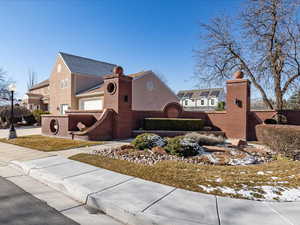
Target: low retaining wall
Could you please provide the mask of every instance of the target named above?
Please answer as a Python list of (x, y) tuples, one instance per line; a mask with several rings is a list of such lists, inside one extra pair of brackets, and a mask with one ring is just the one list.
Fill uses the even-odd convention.
[[(192, 118), (201, 119), (205, 120), (205, 125), (213, 127), (213, 131), (222, 131), (226, 133), (227, 137), (234, 138), (238, 136), (238, 130), (235, 128), (242, 125), (240, 120), (237, 117), (236, 120), (231, 120), (228, 115), (229, 114), (225, 111), (205, 112), (201, 111), (183, 111), (179, 117), (182, 118)], [(247, 119), (247, 132), (248, 140), (257, 140), (255, 128), (256, 125), (261, 124), (267, 119), (274, 117), (276, 115), (276, 111), (272, 110), (265, 110), (263, 111), (252, 111), (248, 112)], [(162, 111), (133, 111), (133, 130), (137, 130), (143, 128), (143, 118), (161, 118), (165, 117), (164, 112)], [(289, 125), (300, 125), (300, 111), (286, 110), (282, 113), (287, 117)]]
[[(64, 137), (70, 137), (69, 130), (70, 129), (69, 125), (70, 125), (69, 121), (69, 117), (66, 115), (52, 116), (54, 115), (42, 115), (42, 125), (43, 123), (42, 129), (42, 133), (48, 135), (54, 135)], [(57, 129), (57, 132), (52, 132), (50, 128), (51, 127), (50, 125), (51, 121), (53, 121), (55, 120), (57, 121), (59, 125)]]
[(138, 135), (145, 133), (153, 133), (158, 135), (162, 137), (172, 137), (184, 135), (191, 132), (195, 132), (200, 134), (209, 135), (220, 136), (225, 137), (225, 133), (221, 131), (173, 131), (155, 130), (133, 130), (132, 132), (132, 136), (135, 137)]

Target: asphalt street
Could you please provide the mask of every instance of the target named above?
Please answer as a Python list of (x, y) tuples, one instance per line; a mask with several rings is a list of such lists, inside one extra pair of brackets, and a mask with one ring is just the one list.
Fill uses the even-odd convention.
[(0, 176), (0, 225), (77, 225), (79, 224), (63, 215), (54, 209), (50, 207), (44, 202), (36, 198), (30, 194), (26, 192), (13, 183), (7, 180)]

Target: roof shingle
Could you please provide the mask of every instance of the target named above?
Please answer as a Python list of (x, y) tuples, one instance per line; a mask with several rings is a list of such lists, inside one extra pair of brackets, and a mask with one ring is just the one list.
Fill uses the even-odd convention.
[(72, 73), (88, 75), (92, 75), (101, 76), (105, 75), (110, 74), (112, 73), (113, 69), (117, 65), (91, 59), (83, 57), (73, 55), (61, 52), (58, 54), (60, 54), (67, 66), (70, 70)]

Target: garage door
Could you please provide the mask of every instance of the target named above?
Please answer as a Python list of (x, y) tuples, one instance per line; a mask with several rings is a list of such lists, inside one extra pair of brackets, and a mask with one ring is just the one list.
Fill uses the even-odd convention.
[(102, 110), (103, 108), (103, 100), (101, 99), (95, 99), (91, 100), (82, 100), (82, 109), (85, 110)]

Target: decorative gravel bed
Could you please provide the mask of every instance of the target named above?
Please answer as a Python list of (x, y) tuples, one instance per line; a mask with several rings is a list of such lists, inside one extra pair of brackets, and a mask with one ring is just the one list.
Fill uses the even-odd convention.
[(126, 161), (147, 165), (153, 165), (159, 162), (169, 160), (176, 161), (180, 161), (188, 163), (197, 164), (203, 164), (226, 165), (242, 165), (257, 164), (261, 163), (270, 162), (273, 158), (271, 152), (265, 150), (248, 147), (241, 149), (236, 148), (232, 147), (228, 147), (224, 145), (220, 146), (203, 146), (204, 153), (194, 156), (185, 158), (174, 155), (167, 154), (162, 148), (158, 147), (152, 149), (144, 150), (139, 150), (135, 149), (130, 145), (125, 145), (121, 147), (102, 148), (98, 150), (96, 145), (91, 154), (104, 156), (114, 159), (128, 160)]

